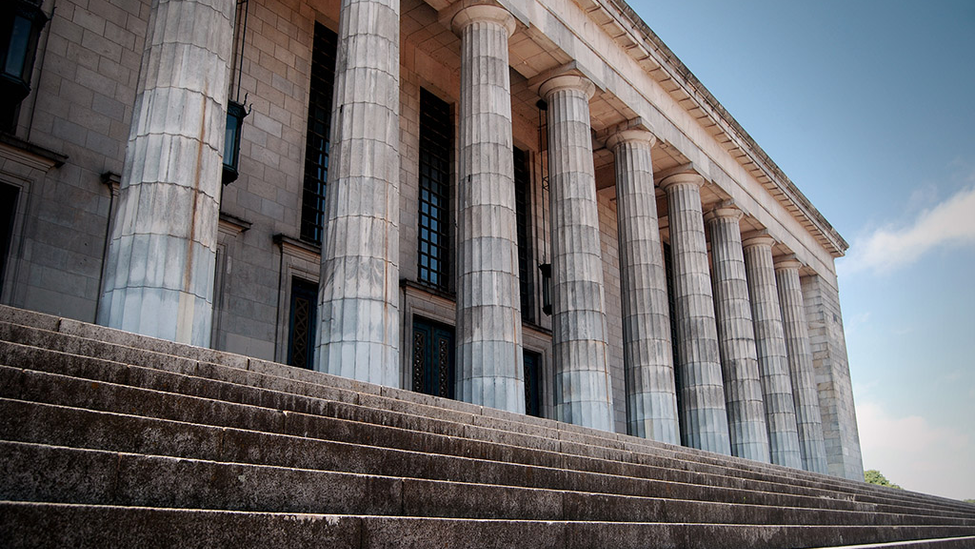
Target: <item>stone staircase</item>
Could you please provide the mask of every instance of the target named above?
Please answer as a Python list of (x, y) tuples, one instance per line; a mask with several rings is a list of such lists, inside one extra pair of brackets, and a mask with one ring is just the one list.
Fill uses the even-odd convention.
[(368, 384), (237, 355), (172, 343), (42, 314), (0, 306), (0, 547), (388, 547), (731, 548), (880, 547), (975, 548), (975, 505), (743, 460)]

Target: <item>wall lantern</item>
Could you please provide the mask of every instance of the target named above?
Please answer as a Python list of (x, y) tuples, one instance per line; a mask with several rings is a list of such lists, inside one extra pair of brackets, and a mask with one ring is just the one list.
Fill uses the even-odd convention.
[(48, 18), (35, 3), (28, 0), (3, 0), (0, 4), (0, 95), (5, 103), (10, 102), (12, 108), (21, 102), (30, 92), (30, 82), (39, 35)]
[(239, 163), (241, 131), (244, 119), (248, 114), (243, 104), (229, 99), (227, 110), (226, 129), (223, 158), (223, 184), (226, 185), (236, 180), (239, 175)]
[(244, 51), (249, 8), (249, 0), (237, 0), (235, 20), (242, 23), (235, 26), (234, 46), (236, 67), (232, 67), (232, 75), (234, 79), (230, 88), (236, 87), (236, 99), (228, 99), (223, 160), (223, 172), (222, 181), (225, 186), (238, 179), (239, 174), (240, 144), (243, 122), (248, 113), (245, 107), (247, 97), (245, 93), (244, 102), (240, 102), (240, 90)]
[(548, 263), (538, 265), (542, 276), (542, 310), (547, 315), (552, 315), (552, 265)]

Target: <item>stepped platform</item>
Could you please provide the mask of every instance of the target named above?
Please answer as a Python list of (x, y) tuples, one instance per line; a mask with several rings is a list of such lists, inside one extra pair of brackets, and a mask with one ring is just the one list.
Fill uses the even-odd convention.
[(975, 548), (975, 505), (679, 447), (370, 384), (242, 356), (178, 344), (39, 313), (0, 306), (0, 547), (292, 547), (607, 548), (760, 548), (865, 547)]

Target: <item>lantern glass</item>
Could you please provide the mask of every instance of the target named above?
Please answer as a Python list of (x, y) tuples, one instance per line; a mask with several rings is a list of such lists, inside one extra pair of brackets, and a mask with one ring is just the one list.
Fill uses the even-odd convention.
[(552, 265), (549, 263), (538, 265), (542, 276), (543, 312), (547, 315), (552, 315)]
[(0, 61), (0, 83), (4, 95), (12, 100), (14, 106), (29, 94), (30, 82), (39, 34), (47, 20), (39, 6), (27, 0), (16, 0), (0, 7)]
[(223, 183), (226, 185), (236, 180), (238, 176), (240, 141), (241, 130), (244, 118), (248, 115), (243, 105), (234, 101), (228, 102), (223, 161)]

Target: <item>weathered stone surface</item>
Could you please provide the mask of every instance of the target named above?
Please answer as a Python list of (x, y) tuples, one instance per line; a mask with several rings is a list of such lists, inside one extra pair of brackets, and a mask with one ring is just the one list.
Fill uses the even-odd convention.
[(321, 277), (316, 370), (392, 387), (401, 386), (399, 354), (400, 334), (399, 291), (399, 164), (400, 0), (343, 0), (341, 4), (332, 119)]
[(678, 370), (681, 412), (681, 433), (684, 444), (704, 450), (730, 455), (731, 450), (719, 351), (700, 190), (705, 181), (699, 174), (687, 173), (669, 176), (660, 183), (667, 193), (674, 281), (675, 323), (676, 327), (675, 341), (678, 351)]
[(784, 333), (789, 359), (789, 368), (792, 381), (801, 453), (804, 469), (824, 474), (828, 472), (820, 411), (819, 396), (814, 373), (803, 299), (799, 276), (800, 262), (790, 259), (775, 263), (776, 280), (782, 312)]
[(713, 264), (713, 281), (722, 369), (729, 424), (732, 455), (765, 462), (770, 462), (768, 433), (747, 282), (739, 222), (742, 212), (734, 207), (720, 207), (708, 213), (706, 220), (710, 235)]
[(525, 399), (517, 246), (508, 53), (508, 39), (514, 29), (515, 19), (506, 11), (498, 6), (476, 5), (463, 9), (453, 19), (454, 30), (461, 35), (460, 178), (458, 182), (457, 337), (457, 397), (462, 400), (495, 408), (524, 413)]
[(553, 352), (555, 364), (556, 416), (562, 421), (613, 432), (612, 405), (610, 401), (604, 288), (589, 118), (589, 101), (595, 89), (594, 84), (583, 76), (561, 75), (545, 81), (539, 91), (548, 104), (549, 169), (552, 221)]
[(771, 247), (774, 241), (768, 236), (756, 236), (748, 239), (743, 243), (748, 285), (749, 289), (768, 428), (772, 463), (800, 469), (802, 465), (795, 409), (780, 307), (776, 286)]
[(153, 5), (139, 86), (123, 170), (117, 217), (114, 221), (98, 313), (99, 323), (124, 330), (205, 347), (210, 344), (213, 286), (226, 113), (226, 94), (235, 4), (232, 0), (183, 1), (163, 0)]
[(625, 129), (610, 137), (608, 144), (615, 153), (617, 207), (620, 247), (620, 269), (623, 311), (623, 339), (627, 386), (628, 430), (630, 434), (672, 444), (680, 443), (674, 367), (665, 271), (657, 217), (651, 150), (655, 139), (649, 131), (635, 129)]
[(819, 275), (809, 275), (801, 278), (814, 365), (817, 381), (829, 473), (833, 475), (853, 480), (863, 479), (863, 469), (856, 416), (838, 292), (835, 286)]

